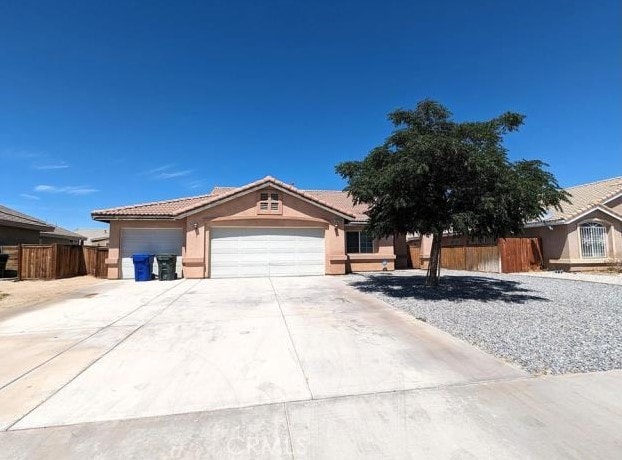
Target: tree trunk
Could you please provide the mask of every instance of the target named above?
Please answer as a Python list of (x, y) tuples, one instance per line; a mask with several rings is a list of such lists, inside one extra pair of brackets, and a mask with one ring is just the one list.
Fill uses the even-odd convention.
[(433, 235), (430, 257), (425, 283), (427, 287), (428, 286), (434, 287), (438, 286), (440, 273), (440, 258), (441, 254), (442, 232), (435, 232)]

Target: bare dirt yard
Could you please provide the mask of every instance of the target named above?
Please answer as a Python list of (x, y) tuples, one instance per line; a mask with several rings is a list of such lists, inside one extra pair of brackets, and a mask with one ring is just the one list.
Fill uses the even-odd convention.
[(50, 301), (76, 290), (100, 283), (103, 280), (89, 276), (81, 276), (78, 277), (46, 281), (41, 280), (9, 281), (0, 281), (0, 317), (13, 312), (18, 309)]

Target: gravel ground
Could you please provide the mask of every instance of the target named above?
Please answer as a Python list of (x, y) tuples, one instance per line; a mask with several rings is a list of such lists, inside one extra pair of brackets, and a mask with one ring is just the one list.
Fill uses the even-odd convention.
[(534, 374), (557, 374), (622, 369), (622, 286), (582, 281), (513, 275), (491, 274), (443, 270), (441, 274), (441, 284), (436, 290), (423, 286), (425, 273), (417, 269), (386, 274), (360, 274), (346, 276), (346, 282), (359, 290), (375, 295), (393, 306), (411, 313), (415, 317), (469, 342)]

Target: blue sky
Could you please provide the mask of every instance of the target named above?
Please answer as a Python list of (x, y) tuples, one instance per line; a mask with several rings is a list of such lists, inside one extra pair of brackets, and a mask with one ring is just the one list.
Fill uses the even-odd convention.
[(343, 181), (333, 172), (336, 162), (361, 158), (392, 130), (385, 114), (398, 107), (408, 108), (427, 96), (449, 106), (457, 120), (486, 119), (511, 109), (527, 115), (526, 126), (506, 139), (511, 158), (543, 158), (564, 186), (622, 175), (622, 8), (619, 1), (417, 1), (349, 2), (128, 1), (0, 1), (0, 203), (66, 227), (96, 226), (88, 214), (94, 209), (210, 192), (214, 185), (241, 185), (269, 174), (303, 188), (343, 188)]

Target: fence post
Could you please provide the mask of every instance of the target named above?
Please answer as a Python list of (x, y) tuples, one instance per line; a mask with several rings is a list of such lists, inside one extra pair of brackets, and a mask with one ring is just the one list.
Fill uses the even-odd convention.
[(18, 282), (22, 280), (22, 243), (18, 244), (17, 259), (17, 276)]

